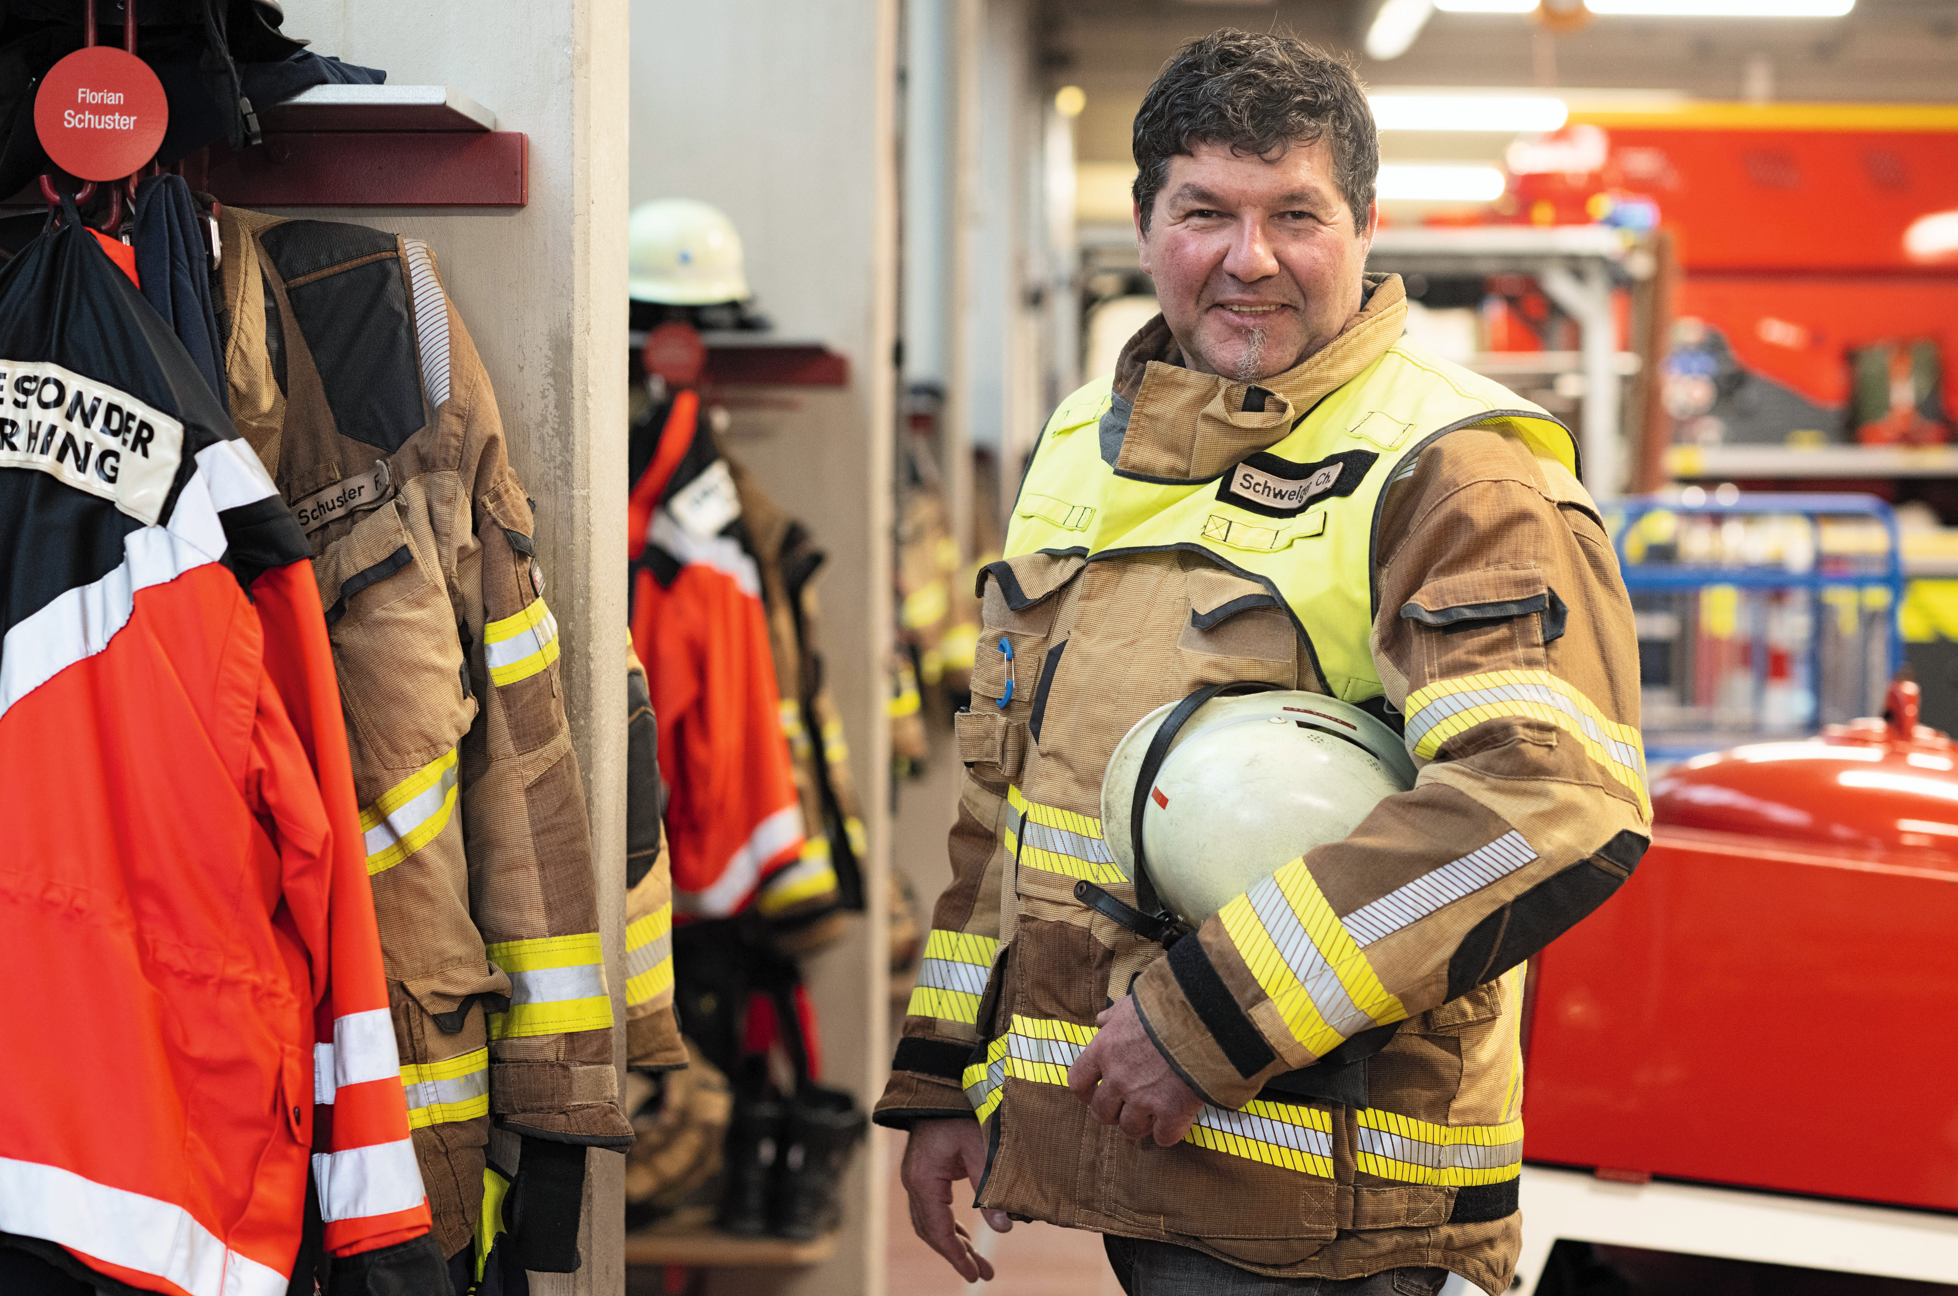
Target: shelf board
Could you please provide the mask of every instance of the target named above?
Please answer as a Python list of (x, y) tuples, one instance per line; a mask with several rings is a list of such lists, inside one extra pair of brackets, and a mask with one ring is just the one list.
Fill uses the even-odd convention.
[(495, 130), (498, 122), (493, 111), (446, 85), (329, 85), (314, 86), (266, 110), (260, 117), (265, 132), (486, 132)]
[[(1582, 351), (1542, 351), (1538, 352), (1477, 352), (1464, 363), (1466, 368), (1491, 377), (1581, 373), (1584, 367)], [(1613, 352), (1613, 369), (1618, 375), (1627, 376), (1638, 374), (1642, 358), (1635, 352)]]
[(837, 1247), (837, 1235), (833, 1233), (812, 1241), (802, 1242), (781, 1238), (744, 1238), (722, 1233), (712, 1227), (710, 1210), (686, 1210), (645, 1230), (627, 1234), (624, 1239), (624, 1258), (627, 1265), (724, 1268), (739, 1267), (787, 1268), (814, 1265), (829, 1259)]
[(1525, 273), (1550, 266), (1582, 261), (1625, 262), (1629, 241), (1617, 230), (1595, 226), (1542, 227), (1528, 226), (1493, 226), (1454, 228), (1400, 227), (1388, 226), (1375, 233), (1367, 268), (1377, 271), (1421, 271), (1425, 273), (1480, 274)]
[(1804, 448), (1764, 445), (1756, 446), (1672, 446), (1667, 449), (1665, 463), (1667, 474), (1674, 479), (1772, 479), (1958, 477), (1958, 447), (1873, 447), (1838, 445)]

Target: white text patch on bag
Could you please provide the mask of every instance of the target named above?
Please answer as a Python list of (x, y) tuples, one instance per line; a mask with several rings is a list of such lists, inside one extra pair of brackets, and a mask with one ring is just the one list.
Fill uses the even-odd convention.
[(121, 511), (150, 526), (157, 522), (181, 461), (183, 423), (116, 388), (45, 361), (23, 362), (0, 359), (0, 467), (30, 468), (45, 472), (70, 486), (114, 503)]
[(740, 516), (740, 504), (737, 490), (726, 460), (716, 459), (690, 482), (678, 489), (666, 503), (666, 507), (683, 527), (701, 539), (714, 537), (726, 526)]
[(343, 479), (292, 503), (289, 508), (301, 528), (309, 533), (333, 521), (373, 507), (385, 498), (389, 485), (389, 476), (385, 461), (377, 461), (375, 468), (366, 473)]
[(1315, 463), (1299, 464), (1266, 452), (1255, 453), (1232, 468), (1220, 482), (1217, 499), (1268, 517), (1291, 517), (1322, 498), (1351, 495), (1379, 456), (1370, 451), (1345, 451)]

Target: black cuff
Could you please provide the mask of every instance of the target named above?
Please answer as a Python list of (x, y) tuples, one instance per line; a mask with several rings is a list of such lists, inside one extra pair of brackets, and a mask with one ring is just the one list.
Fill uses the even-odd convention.
[(526, 1137), (523, 1141), (521, 1160), (504, 1205), (508, 1233), (504, 1241), (511, 1259), (523, 1269), (539, 1272), (566, 1273), (577, 1271), (581, 1261), (578, 1246), (586, 1157), (582, 1145)]
[(968, 1107), (946, 1109), (924, 1108), (899, 1108), (872, 1113), (872, 1122), (880, 1127), (909, 1132), (916, 1124), (926, 1121), (944, 1119), (976, 1120), (974, 1110)]
[(1278, 1059), (1275, 1053), (1229, 990), (1196, 936), (1179, 941), (1166, 956), (1172, 973), (1198, 1018), (1210, 1031), (1222, 1051), (1243, 1078), (1250, 1079)]
[(505, 1120), (500, 1123), (501, 1127), (522, 1137), (527, 1143), (533, 1140), (582, 1147), (593, 1147), (622, 1153), (628, 1151), (634, 1141), (634, 1136), (614, 1136), (580, 1135), (544, 1130)]
[(958, 1085), (962, 1083), (964, 1069), (973, 1056), (972, 1045), (914, 1037), (906, 1037), (899, 1040), (892, 1065), (892, 1070), (923, 1074)]
[(426, 1296), (430, 1293), (443, 1293), (450, 1289), (449, 1268), (431, 1235), (425, 1234), (410, 1241), (333, 1260), (327, 1296)]

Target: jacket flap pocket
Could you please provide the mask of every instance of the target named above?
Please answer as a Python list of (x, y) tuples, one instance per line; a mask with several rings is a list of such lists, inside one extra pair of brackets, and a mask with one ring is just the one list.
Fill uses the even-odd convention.
[(312, 1142), (313, 1108), (316, 1099), (312, 1060), (297, 1047), (281, 1045), (280, 1103), (293, 1139), (304, 1147), (310, 1147)]
[(1421, 1015), (1409, 1024), (1410, 1034), (1453, 1034), (1467, 1027), (1493, 1020), (1501, 1014), (1503, 1001), (1502, 984), (1500, 980), (1485, 983)]
[(1256, 608), (1275, 608), (1280, 606), (1279, 600), (1261, 583), (1213, 567), (1199, 566), (1186, 573), (1186, 589), (1191, 605), (1191, 625), (1206, 631), (1234, 615)]
[(991, 612), (995, 599), (1006, 610), (1020, 612), (1039, 604), (1061, 588), (1086, 562), (1080, 554), (1035, 553), (995, 561), (981, 568), (974, 592), (988, 604), (988, 625), (997, 623)]
[(350, 532), (328, 546), (313, 564), (326, 621), (332, 627), (346, 615), (353, 597), (415, 565), (413, 544), (396, 505), (384, 505), (356, 522)]
[(960, 761), (969, 766), (978, 763), (998, 764), (1004, 753), (1008, 724), (1003, 715), (982, 713), (967, 710), (954, 714), (955, 734)]
[(1539, 567), (1531, 565), (1519, 567), (1494, 567), (1442, 577), (1422, 586), (1400, 612), (1401, 617), (1443, 630), (1544, 612), (1550, 608), (1550, 594)]

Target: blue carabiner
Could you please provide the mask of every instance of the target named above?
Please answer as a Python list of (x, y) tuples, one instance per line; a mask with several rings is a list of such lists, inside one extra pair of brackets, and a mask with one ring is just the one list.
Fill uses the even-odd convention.
[(1013, 698), (1015, 683), (1014, 651), (1008, 638), (1002, 637), (999, 641), (999, 648), (1005, 658), (1006, 674), (1003, 694), (996, 702), (998, 708), (1005, 709)]

